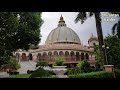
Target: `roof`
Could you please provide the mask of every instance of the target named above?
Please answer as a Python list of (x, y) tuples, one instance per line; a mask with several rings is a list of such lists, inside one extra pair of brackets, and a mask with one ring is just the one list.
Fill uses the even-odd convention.
[(57, 28), (53, 29), (49, 34), (46, 40), (45, 44), (49, 44), (60, 43), (68, 43), (68, 42), (72, 43), (81, 44), (79, 37), (76, 33), (76, 32), (71, 29), (72, 28), (67, 27), (64, 20), (62, 16), (61, 15), (59, 23)]
[(93, 52), (93, 48), (89, 48), (88, 46), (84, 46), (79, 44), (47, 44), (43, 45), (40, 45), (39, 48), (40, 49), (30, 50), (30, 52), (39, 52), (51, 50), (70, 50), (83, 51)]

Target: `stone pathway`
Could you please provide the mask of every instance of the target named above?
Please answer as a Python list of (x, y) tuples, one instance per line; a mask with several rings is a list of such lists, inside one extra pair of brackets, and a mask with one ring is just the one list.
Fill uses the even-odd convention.
[(59, 78), (68, 78), (68, 76), (66, 75), (55, 75)]

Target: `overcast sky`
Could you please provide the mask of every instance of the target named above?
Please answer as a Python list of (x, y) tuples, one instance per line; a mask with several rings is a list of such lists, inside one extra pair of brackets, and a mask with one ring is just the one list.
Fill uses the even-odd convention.
[[(42, 34), (40, 45), (46, 44), (45, 43), (45, 41), (48, 35), (53, 29), (57, 27), (59, 19), (60, 19), (61, 13), (67, 25), (67, 27), (68, 27), (75, 31), (79, 37), (81, 41), (81, 43), (82, 41), (84, 45), (88, 45), (88, 40), (93, 32), (93, 35), (97, 36), (96, 27), (94, 16), (88, 19), (82, 24), (80, 22), (76, 23), (74, 21), (78, 13), (76, 12), (43, 12), (42, 14), (42, 18), (44, 21), (43, 25), (41, 27), (41, 36)], [(118, 18), (114, 16), (104, 16), (102, 13), (102, 25), (103, 35), (104, 37), (109, 34), (111, 34), (111, 29), (115, 22), (116, 23), (118, 20)], [(110, 18), (108, 19), (112, 18), (113, 21), (107, 21), (103, 20), (106, 18)]]

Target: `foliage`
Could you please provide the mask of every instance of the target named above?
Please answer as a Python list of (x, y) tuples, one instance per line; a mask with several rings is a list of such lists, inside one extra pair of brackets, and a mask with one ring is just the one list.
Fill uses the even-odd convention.
[(79, 68), (80, 68), (81, 72), (86, 72), (84, 73), (90, 72), (90, 64), (85, 60), (83, 60), (81, 61), (77, 64), (78, 69)]
[(32, 70), (27, 70), (27, 74), (31, 74), (35, 71)]
[(10, 57), (8, 53), (10, 52), (5, 51), (1, 51), (0, 49), (0, 67), (5, 64), (7, 64), (10, 59)]
[(10, 75), (18, 75), (20, 73), (18, 72), (9, 72)]
[(116, 69), (114, 70), (115, 74), (115, 78), (120, 78), (120, 69)]
[[(104, 52), (102, 50), (102, 45), (104, 45), (103, 40), (103, 35), (101, 23), (101, 13), (99, 12), (79, 12), (77, 15), (77, 16), (75, 20), (76, 24), (78, 21), (81, 21), (81, 24), (85, 23), (83, 22), (87, 20), (87, 18), (92, 17), (94, 15), (95, 16), (96, 26), (97, 34), (99, 43), (100, 55), (102, 59), (104, 59)], [(101, 61), (103, 67), (103, 60)]]
[(108, 64), (112, 64), (115, 65), (115, 68), (120, 68), (120, 39), (115, 35), (108, 35), (105, 39), (105, 43), (107, 47), (108, 45), (109, 49), (107, 51), (107, 56)]
[(55, 65), (60, 66), (62, 66), (64, 63), (64, 58), (62, 57), (57, 57), (55, 61)]
[(50, 70), (44, 70), (43, 68), (39, 68), (33, 72), (30, 76), (30, 78), (45, 77), (48, 77), (52, 75), (49, 71)]
[(21, 67), (19, 63), (17, 62), (15, 57), (11, 57), (9, 62), (7, 63), (11, 64), (11, 65), (16, 67), (16, 69), (20, 69)]
[(80, 74), (68, 75), (69, 78), (113, 78), (113, 76), (111, 72), (99, 71), (100, 72), (96, 72), (84, 73)]
[(36, 65), (36, 67), (40, 66), (42, 69), (44, 66), (48, 66), (48, 63), (45, 61), (38, 61)]
[(38, 42), (39, 43), (41, 35), (40, 34), (40, 28), (43, 22), (41, 18), (41, 12), (0, 12), (0, 57), (1, 55), (0, 60), (0, 66), (7, 63), (7, 61), (11, 58), (8, 56), (12, 56), (12, 52), (16, 50), (17, 49), (21, 48), (22, 49), (28, 50), (31, 45), (33, 45), (37, 46)]
[(81, 71), (79, 67), (75, 67), (67, 70), (67, 75), (77, 74), (81, 73)]

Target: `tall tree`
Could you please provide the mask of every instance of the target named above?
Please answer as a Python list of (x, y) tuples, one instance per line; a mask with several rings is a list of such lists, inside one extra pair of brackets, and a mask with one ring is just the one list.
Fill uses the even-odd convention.
[(115, 65), (115, 68), (119, 68), (120, 70), (120, 39), (116, 36), (118, 35), (113, 35), (115, 34), (112, 35), (108, 35), (105, 39), (105, 44), (110, 48), (108, 49), (106, 55), (107, 53), (107, 58), (108, 64), (112, 64)]
[(101, 13), (99, 12), (79, 12), (75, 20), (76, 24), (78, 21), (82, 21), (81, 22), (82, 25), (86, 19), (87, 21), (87, 18), (93, 16), (94, 14), (95, 17), (96, 27), (98, 39), (99, 43), (100, 55), (102, 59), (102, 65), (102, 67), (105, 61), (103, 61), (105, 59), (105, 55), (103, 49), (102, 50), (102, 45), (104, 45), (103, 38), (103, 36), (101, 24)]
[(11, 56), (13, 51), (15, 51), (15, 50), (20, 48), (23, 49), (28, 50), (31, 44), (32, 45), (36, 45), (40, 42), (41, 38), (40, 40), (41, 35), (40, 32), (40, 28), (43, 22), (41, 18), (41, 12), (0, 12), (0, 62), (1, 60), (0, 65), (2, 61), (3, 62), (7, 62), (5, 61), (9, 60), (9, 56)]

